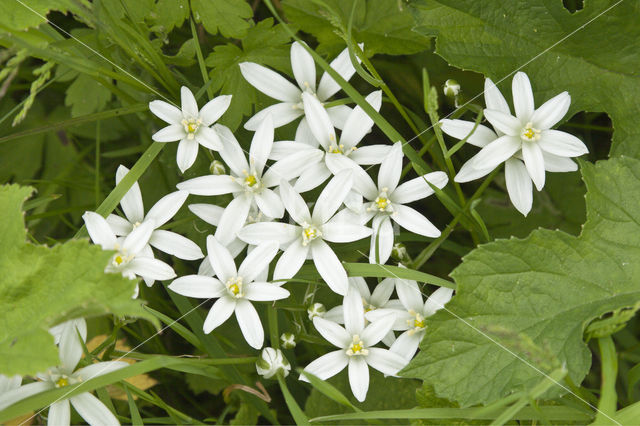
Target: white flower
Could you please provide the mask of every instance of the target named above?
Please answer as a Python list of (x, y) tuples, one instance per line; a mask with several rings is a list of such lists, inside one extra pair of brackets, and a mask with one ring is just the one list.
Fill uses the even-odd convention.
[(296, 347), (295, 335), (292, 333), (286, 332), (281, 334), (280, 339), (280, 343), (283, 348), (288, 349), (292, 349)]
[(226, 321), (234, 312), (242, 333), (248, 344), (256, 349), (260, 349), (264, 341), (264, 332), (258, 314), (251, 301), (271, 301), (283, 299), (289, 297), (289, 291), (269, 282), (254, 281), (257, 276), (267, 267), (278, 251), (278, 244), (271, 242), (260, 244), (248, 254), (238, 269), (230, 253), (214, 236), (210, 235), (207, 239), (208, 258), (217, 278), (198, 275), (192, 275), (181, 277), (173, 281), (169, 286), (171, 290), (184, 296), (207, 299), (212, 298), (218, 298), (212, 307), (203, 324), (203, 330), (207, 334)]
[(418, 285), (415, 281), (402, 279), (394, 279), (397, 293), (404, 309), (400, 310), (396, 307), (367, 312), (366, 318), (371, 321), (376, 321), (383, 317), (395, 312), (395, 321), (393, 325), (393, 330), (404, 331), (391, 346), (390, 350), (405, 358), (407, 363), (415, 354), (421, 340), (425, 333), (425, 319), (443, 307), (452, 297), (453, 289), (442, 287), (433, 292), (423, 304), (421, 294)]
[[(390, 257), (394, 242), (394, 233), (391, 219), (400, 226), (416, 234), (434, 238), (439, 236), (440, 232), (426, 217), (416, 210), (405, 205), (435, 193), (427, 181), (438, 188), (442, 188), (448, 183), (448, 176), (443, 172), (433, 172), (412, 179), (399, 185), (402, 169), (402, 144), (398, 141), (383, 160), (379, 170), (377, 187), (368, 175), (363, 175), (360, 180), (360, 188), (364, 197), (368, 202), (364, 204), (361, 215), (364, 224), (373, 218), (372, 225), (373, 232), (370, 247), (369, 262), (384, 264)], [(344, 210), (344, 215), (348, 215), (348, 210)]]
[[(313, 58), (299, 42), (293, 42), (291, 48), (291, 62), (293, 71), (298, 87), (293, 84), (279, 74), (265, 67), (255, 63), (245, 62), (240, 64), (241, 73), (248, 82), (264, 94), (281, 102), (270, 106), (257, 113), (245, 123), (244, 127), (249, 130), (256, 130), (261, 121), (269, 114), (273, 116), (275, 128), (280, 127), (305, 114), (301, 97), (304, 92), (314, 95), (323, 103), (341, 88), (329, 74), (324, 73), (316, 90), (316, 70)], [(338, 57), (331, 62), (330, 66), (347, 81), (356, 72), (350, 60), (348, 49), (345, 49)], [(335, 124), (341, 129), (346, 115), (351, 110), (348, 106), (338, 105), (327, 109)], [(300, 123), (299, 129), (305, 126), (305, 118)]]
[(303, 152), (282, 160), (267, 168), (266, 163), (273, 144), (274, 132), (271, 116), (267, 115), (254, 134), (249, 153), (248, 163), (242, 149), (230, 130), (224, 126), (216, 126), (216, 130), (220, 133), (224, 149), (219, 153), (231, 170), (232, 175), (215, 175), (203, 176), (188, 180), (177, 185), (179, 189), (198, 195), (217, 195), (233, 193), (234, 198), (225, 209), (218, 223), (215, 236), (224, 245), (228, 245), (234, 238), (247, 219), (251, 207), (254, 203), (267, 217), (280, 218), (284, 215), (284, 208), (279, 196), (271, 188), (277, 186), (282, 179), (289, 180), (298, 175), (308, 163), (318, 157), (319, 153)]
[[(42, 373), (36, 374), (39, 381), (27, 384), (15, 389), (0, 394), (0, 410), (16, 402), (28, 397), (51, 389), (64, 387), (88, 380), (112, 372), (130, 365), (122, 361), (110, 361), (94, 363), (76, 370), (77, 365), (83, 354), (83, 349), (78, 334), (86, 341), (86, 325), (76, 328), (77, 321), (73, 320), (61, 325), (59, 341), (59, 355), (61, 364)], [(55, 426), (70, 425), (70, 403), (87, 423), (91, 425), (119, 425), (118, 420), (110, 410), (97, 398), (88, 392), (84, 392), (74, 396), (56, 401), (49, 407), (48, 418), (48, 425)]]
[(195, 98), (190, 90), (183, 86), (181, 90), (181, 110), (170, 104), (160, 100), (156, 100), (149, 103), (149, 107), (152, 113), (170, 125), (155, 133), (151, 138), (157, 142), (167, 142), (180, 141), (177, 151), (177, 162), (179, 169), (183, 172), (193, 165), (198, 153), (198, 146), (201, 145), (215, 151), (222, 149), (222, 145), (217, 134), (209, 127), (225, 113), (231, 101), (231, 95), (219, 96), (211, 100), (199, 110)]
[[(464, 164), (455, 178), (455, 182), (466, 182), (483, 177), (505, 161), (505, 175), (509, 196), (515, 207), (526, 217), (532, 207), (532, 180), (539, 192), (545, 185), (545, 170), (552, 172), (565, 172), (577, 170), (577, 165), (570, 158), (586, 154), (588, 150), (582, 141), (570, 134), (550, 129), (562, 119), (569, 109), (571, 98), (567, 92), (562, 92), (535, 109), (531, 85), (526, 73), (519, 72), (513, 78), (512, 87), (515, 118), (511, 113), (508, 104), (491, 80), (485, 80), (485, 99), (488, 107), (484, 111), (485, 116), (495, 129), (495, 133), (487, 127), (479, 125), (474, 133), (469, 137), (468, 142), (483, 149)], [(474, 123), (458, 120), (442, 120), (442, 129), (447, 134), (462, 139), (473, 130)]]
[(268, 379), (279, 373), (284, 377), (288, 376), (291, 368), (290, 364), (280, 349), (275, 349), (270, 347), (266, 347), (262, 351), (256, 363), (256, 369), (258, 374)]
[[(374, 122), (360, 106), (356, 106), (348, 116), (339, 139), (337, 137), (329, 116), (320, 102), (312, 95), (305, 92), (302, 96), (305, 111), (310, 129), (310, 134), (303, 139), (294, 142), (288, 141), (275, 144), (271, 159), (279, 159), (304, 152), (319, 152), (315, 162), (310, 162), (300, 175), (293, 188), (301, 193), (312, 189), (320, 185), (329, 177), (345, 169), (353, 170), (356, 176), (367, 176), (361, 165), (379, 164), (389, 151), (392, 146), (379, 144), (362, 147), (356, 146), (371, 129)], [(377, 112), (380, 108), (382, 96), (380, 90), (367, 95), (366, 100)], [(355, 188), (360, 191), (359, 183), (363, 178), (359, 178), (354, 181)]]
[[(136, 228), (146, 221), (152, 220), (154, 225), (149, 241), (140, 252), (141, 256), (153, 258), (154, 256), (151, 246), (163, 252), (185, 260), (195, 260), (205, 257), (199, 246), (187, 238), (177, 233), (165, 230), (158, 229), (174, 216), (184, 203), (188, 195), (187, 191), (177, 191), (169, 194), (160, 199), (149, 211), (145, 217), (142, 197), (138, 182), (135, 182), (130, 189), (119, 202), (126, 218), (111, 213), (106, 219), (114, 233), (118, 236), (127, 236)], [(116, 171), (116, 186), (130, 170), (121, 164)], [(148, 286), (153, 285), (153, 280), (144, 279)]]
[(277, 223), (258, 223), (249, 225), (240, 230), (238, 237), (250, 244), (258, 244), (264, 241), (275, 241), (282, 245), (290, 244), (277, 262), (274, 273), (274, 280), (291, 279), (298, 271), (309, 254), (312, 258), (319, 273), (333, 291), (339, 294), (345, 294), (348, 286), (347, 274), (335, 253), (325, 241), (334, 242), (350, 242), (365, 238), (371, 234), (371, 229), (359, 224), (355, 221), (351, 222), (333, 218), (352, 186), (351, 172), (345, 170), (334, 177), (322, 191), (315, 204), (312, 214), (301, 196), (284, 179), (279, 186), (283, 203), (291, 218), (297, 224)]
[(335, 322), (317, 317), (313, 319), (314, 325), (320, 334), (329, 342), (340, 349), (326, 354), (312, 362), (304, 369), (300, 379), (308, 381), (304, 376), (305, 372), (311, 373), (321, 379), (325, 380), (335, 375), (348, 366), (349, 380), (352, 392), (358, 401), (364, 401), (369, 387), (369, 366), (387, 375), (395, 375), (406, 364), (404, 358), (386, 349), (374, 347), (390, 331), (393, 324), (393, 314), (379, 318), (365, 327), (364, 309), (359, 293), (351, 288), (344, 299), (344, 328)]
[[(112, 250), (116, 251), (104, 272), (120, 272), (124, 276), (133, 280), (137, 275), (147, 280), (166, 280), (176, 277), (174, 270), (164, 262), (147, 256), (143, 251), (154, 231), (155, 224), (153, 219), (148, 219), (134, 229), (125, 237), (117, 237), (107, 221), (98, 213), (86, 211), (83, 216), (91, 240), (96, 244), (101, 245), (104, 250)], [(137, 288), (133, 297), (137, 297)]]

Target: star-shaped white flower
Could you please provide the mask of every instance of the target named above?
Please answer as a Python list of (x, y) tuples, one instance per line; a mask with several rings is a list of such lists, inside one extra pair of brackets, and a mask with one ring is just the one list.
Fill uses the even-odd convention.
[(359, 224), (357, 220), (352, 222), (332, 219), (352, 186), (351, 171), (344, 171), (335, 176), (322, 191), (315, 204), (312, 215), (302, 197), (284, 179), (280, 185), (280, 192), (285, 208), (296, 225), (278, 222), (250, 224), (239, 231), (238, 237), (248, 243), (254, 245), (266, 241), (277, 241), (281, 246), (289, 244), (278, 261), (274, 271), (274, 280), (290, 279), (298, 272), (305, 260), (310, 255), (319, 273), (333, 291), (339, 294), (345, 294), (348, 287), (347, 273), (331, 247), (324, 241), (335, 242), (350, 242), (365, 238), (371, 234), (371, 229)]
[(442, 287), (433, 292), (424, 303), (418, 285), (415, 281), (402, 279), (394, 279), (397, 294), (404, 308), (393, 307), (373, 310), (366, 313), (366, 318), (370, 321), (376, 321), (390, 314), (395, 312), (395, 319), (392, 330), (404, 331), (391, 346), (390, 350), (404, 357), (407, 363), (413, 358), (424, 335), (426, 326), (425, 319), (444, 307), (451, 298), (454, 291), (450, 288)]
[[(39, 381), (27, 384), (0, 394), (0, 411), (16, 402), (33, 395), (52, 389), (64, 387), (85, 381), (112, 372), (130, 365), (122, 361), (110, 361), (94, 363), (75, 370), (83, 354), (83, 347), (79, 338), (79, 334), (86, 341), (86, 325), (82, 319), (82, 325), (78, 327), (78, 320), (73, 320), (62, 324), (60, 328), (59, 347), (59, 356), (61, 364), (36, 375)], [(80, 415), (89, 425), (119, 425), (117, 418), (100, 400), (87, 391), (74, 396), (55, 401), (49, 408), (47, 424), (51, 426), (61, 426), (70, 424), (70, 403)]]
[(167, 142), (180, 141), (177, 151), (177, 162), (179, 169), (183, 172), (192, 166), (196, 159), (199, 145), (217, 151), (223, 148), (217, 134), (210, 128), (224, 113), (228, 108), (231, 101), (231, 95), (218, 96), (207, 103), (199, 110), (195, 98), (190, 90), (183, 86), (181, 90), (181, 110), (164, 101), (156, 100), (149, 103), (149, 107), (152, 113), (170, 125), (155, 133), (151, 138), (157, 142)]
[(181, 277), (173, 281), (169, 286), (171, 290), (184, 296), (207, 299), (212, 298), (218, 298), (212, 307), (203, 324), (203, 331), (207, 334), (226, 321), (234, 312), (242, 333), (248, 344), (256, 349), (260, 349), (264, 342), (264, 331), (257, 312), (251, 301), (272, 301), (287, 298), (290, 294), (288, 290), (269, 282), (254, 281), (267, 267), (278, 251), (278, 245), (274, 242), (267, 242), (259, 245), (249, 253), (237, 269), (233, 258), (229, 252), (214, 236), (210, 235), (207, 239), (208, 258), (217, 278), (198, 275), (192, 275)]
[(271, 188), (276, 187), (282, 179), (289, 180), (300, 174), (309, 161), (314, 161), (320, 154), (312, 152), (303, 152), (277, 162), (268, 168), (266, 164), (273, 145), (274, 131), (271, 115), (268, 115), (260, 124), (252, 139), (248, 163), (239, 143), (227, 127), (219, 125), (215, 127), (221, 137), (224, 149), (219, 153), (231, 171), (231, 175), (210, 175), (194, 178), (178, 184), (178, 189), (197, 195), (217, 195), (233, 193), (234, 198), (228, 205), (218, 223), (215, 236), (223, 245), (227, 245), (236, 238), (236, 234), (246, 221), (251, 207), (254, 203), (267, 217), (280, 218), (284, 215), (284, 208), (279, 196)]
[[(260, 111), (245, 123), (244, 127), (249, 130), (256, 130), (261, 121), (269, 114), (273, 116), (275, 128), (280, 127), (305, 114), (301, 95), (306, 92), (316, 96), (320, 102), (325, 102), (332, 96), (339, 91), (340, 87), (331, 76), (325, 72), (316, 89), (316, 70), (315, 63), (312, 57), (299, 42), (293, 42), (291, 48), (291, 63), (296, 82), (298, 87), (274, 71), (256, 63), (246, 62), (240, 64), (241, 73), (248, 82), (257, 89), (271, 98), (281, 101)], [(347, 48), (331, 62), (330, 66), (347, 81), (355, 72)], [(344, 105), (326, 108), (335, 125), (341, 129), (350, 108)], [(304, 117), (300, 124), (299, 129), (306, 126)]]
[[(512, 87), (515, 116), (513, 116), (505, 99), (490, 79), (485, 80), (485, 98), (487, 107), (484, 111), (485, 116), (495, 129), (495, 133), (487, 127), (479, 125), (474, 133), (469, 137), (468, 142), (483, 149), (464, 164), (455, 178), (455, 182), (467, 182), (484, 176), (505, 161), (505, 177), (509, 196), (515, 207), (525, 216), (530, 212), (532, 204), (532, 180), (539, 192), (545, 184), (545, 171), (560, 172), (577, 171), (577, 165), (570, 159), (588, 153), (587, 149), (583, 142), (571, 134), (550, 129), (562, 119), (569, 109), (571, 98), (567, 92), (562, 92), (535, 109), (531, 85), (526, 73), (518, 72), (513, 78)], [(474, 127), (474, 123), (458, 120), (441, 120), (443, 132), (461, 139), (468, 135)]]
[(305, 371), (325, 380), (335, 375), (348, 366), (348, 374), (351, 389), (357, 400), (361, 402), (365, 400), (369, 385), (369, 366), (387, 375), (395, 375), (406, 363), (403, 357), (386, 349), (374, 347), (385, 336), (389, 333), (393, 324), (393, 314), (381, 317), (365, 326), (364, 310), (360, 294), (351, 288), (343, 300), (344, 328), (335, 322), (318, 317), (313, 318), (314, 326), (324, 338), (339, 349), (321, 356), (306, 367), (300, 377), (301, 380), (309, 381), (304, 375)]

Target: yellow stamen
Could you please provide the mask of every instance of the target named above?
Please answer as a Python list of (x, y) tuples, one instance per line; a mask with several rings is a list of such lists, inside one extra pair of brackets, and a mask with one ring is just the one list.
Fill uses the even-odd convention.
[(257, 182), (255, 175), (250, 175), (246, 177), (245, 176), (244, 183), (251, 187), (255, 185)]
[(69, 385), (69, 382), (67, 378), (65, 377), (61, 377), (55, 384), (57, 388), (67, 386)]

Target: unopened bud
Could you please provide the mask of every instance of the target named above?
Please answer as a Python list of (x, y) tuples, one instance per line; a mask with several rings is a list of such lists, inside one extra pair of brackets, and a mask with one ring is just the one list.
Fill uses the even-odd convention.
[(226, 174), (226, 170), (224, 165), (220, 160), (215, 160), (211, 162), (210, 167), (210, 173), (216, 175), (221, 175)]
[(295, 348), (296, 345), (295, 336), (293, 333), (283, 333), (280, 337), (280, 341), (281, 345), (284, 349), (291, 349)]
[(319, 316), (317, 317), (322, 317), (326, 313), (326, 309), (324, 305), (320, 303), (314, 303), (314, 304), (310, 306), (307, 310), (308, 316), (311, 321), (314, 317)]
[(457, 81), (452, 79), (448, 79), (445, 83), (443, 87), (443, 91), (446, 97), (457, 97), (460, 91), (460, 85)]
[(392, 255), (394, 259), (398, 260), (400, 263), (408, 265), (412, 262), (405, 245), (402, 243), (397, 243), (393, 245), (392, 251)]
[(272, 377), (281, 372), (284, 378), (289, 374), (291, 367), (287, 359), (285, 358), (280, 349), (276, 349), (269, 347), (265, 347), (262, 351), (256, 363), (256, 367), (257, 373), (267, 379)]

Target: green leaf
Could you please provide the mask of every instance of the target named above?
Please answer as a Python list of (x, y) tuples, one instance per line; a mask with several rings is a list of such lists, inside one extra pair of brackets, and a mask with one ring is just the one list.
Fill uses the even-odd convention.
[[(582, 174), (587, 187), (587, 221), (579, 238), (560, 231), (536, 230), (526, 239), (499, 240), (475, 249), (451, 275), (457, 283), (457, 293), (446, 308), (428, 319), (426, 336), (421, 343), (421, 352), (401, 373), (406, 376), (420, 378), (432, 384), (439, 396), (458, 401), (463, 406), (494, 401), (510, 393), (531, 388), (541, 380), (541, 373), (531, 366), (548, 373), (560, 364), (565, 363), (572, 381), (579, 384), (588, 372), (592, 355), (583, 341), (583, 332), (590, 321), (612, 310), (632, 306), (640, 300), (640, 241), (637, 237), (640, 233), (640, 161), (625, 156), (595, 164), (582, 163)], [(527, 361), (530, 365), (517, 358), (514, 353)], [(555, 386), (555, 394), (564, 390)]]
[(175, 27), (180, 27), (187, 18), (189, 13), (189, 5), (187, 0), (159, 0), (155, 6), (155, 13), (156, 23), (162, 26), (164, 31), (168, 33)]
[(65, 100), (65, 105), (71, 107), (71, 113), (72, 117), (76, 117), (100, 111), (104, 108), (111, 97), (111, 92), (103, 86), (85, 74), (81, 74), (75, 80), (67, 89)]
[[(436, 52), (455, 66), (480, 72), (497, 81), (522, 68), (531, 78), (537, 105), (565, 90), (570, 93), (573, 102), (567, 118), (578, 111), (606, 111), (611, 116), (615, 130), (611, 152), (611, 156), (623, 154), (640, 158), (640, 146), (637, 142), (640, 135), (637, 118), (640, 113), (640, 104), (637, 100), (640, 96), (640, 28), (637, 24), (639, 9), (638, 2), (606, 0), (593, 0), (585, 2), (585, 7), (573, 15), (564, 8), (561, 1), (535, 0), (490, 0), (479, 2), (475, 0), (418, 0), (413, 3), (417, 26), (416, 31), (429, 36), (436, 36)], [(512, 83), (508, 77), (499, 87), (505, 93)]]
[(240, 72), (239, 63), (244, 62), (252, 62), (275, 68), (285, 72), (290, 70), (289, 45), (290, 38), (284, 28), (280, 25), (273, 26), (273, 18), (267, 18), (250, 29), (242, 42), (242, 48), (232, 43), (215, 47), (213, 51), (207, 58), (205, 62), (207, 66), (213, 68), (210, 73), (213, 83), (212, 90), (233, 95), (233, 101), (221, 121), (233, 129), (238, 127), (243, 116), (251, 114), (251, 108), (257, 101), (257, 92), (243, 77)]
[(69, 9), (68, 1), (64, 0), (23, 0), (19, 1), (13, 0), (11, 1), (3, 2), (3, 9), (0, 15), (0, 26), (16, 30), (25, 30), (31, 27), (34, 27), (46, 21), (46, 15), (51, 11), (58, 11), (65, 12)]
[(194, 17), (196, 21), (202, 24), (209, 33), (214, 35), (219, 32), (224, 36), (230, 38), (241, 38), (245, 36), (247, 31), (251, 25), (248, 19), (252, 17), (253, 12), (249, 3), (242, 0), (192, 0), (191, 5)]
[(21, 208), (23, 202), (32, 192), (31, 188), (12, 185), (0, 186), (0, 215), (3, 219), (0, 223), (0, 271), (0, 313), (0, 371), (4, 374), (34, 374), (57, 363), (57, 351), (52, 338), (48, 337), (47, 329), (63, 320), (83, 316), (94, 316), (108, 313), (153, 318), (149, 313), (143, 310), (141, 301), (130, 299), (136, 283), (117, 274), (105, 274), (104, 269), (113, 254), (85, 241), (71, 241), (51, 247), (39, 246), (27, 243)]
[[(416, 53), (428, 49), (431, 41), (426, 37), (413, 31), (414, 21), (411, 15), (401, 2), (397, 0), (359, 0), (353, 22), (352, 37), (358, 42), (365, 43), (365, 49), (368, 54), (382, 53), (395, 55)], [(354, 0), (326, 0), (322, 2), (315, 0), (287, 0), (282, 3), (288, 19), (301, 27), (302, 30), (315, 36), (319, 42), (318, 51), (335, 54), (345, 48), (345, 42), (341, 35), (345, 35)], [(319, 5), (324, 2), (326, 6)]]

